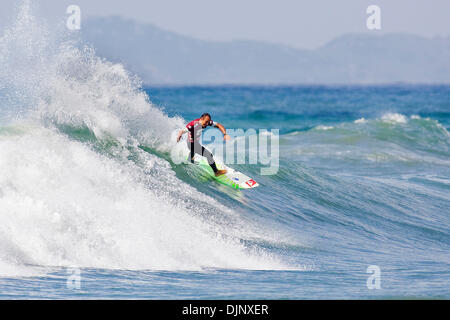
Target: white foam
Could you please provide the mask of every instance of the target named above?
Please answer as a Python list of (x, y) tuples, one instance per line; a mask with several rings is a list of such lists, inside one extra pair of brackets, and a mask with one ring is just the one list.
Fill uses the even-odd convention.
[(170, 118), (152, 104), (145, 93), (140, 90), (140, 81), (128, 73), (122, 65), (110, 63), (96, 56), (94, 50), (83, 46), (74, 39), (59, 40), (62, 36), (56, 36), (50, 33), (47, 27), (33, 16), (29, 2), (25, 1), (14, 25), (6, 30), (0, 40), (0, 82), (3, 87), (10, 89), (8, 93), (11, 97), (8, 108), (12, 108), (11, 104), (16, 104), (21, 113), (33, 111), (35, 118), (60, 125), (81, 126), (87, 127), (100, 139), (110, 135), (122, 143), (131, 137), (146, 145), (168, 152), (175, 144), (172, 133), (184, 125), (180, 118)]
[[(0, 40), (0, 87), (11, 89), (11, 104), (26, 109), (29, 121), (20, 128), (0, 136), (0, 239), (0, 275), (30, 274), (30, 266), (65, 266), (165, 270), (220, 268), (271, 269), (287, 268), (279, 259), (262, 250), (248, 249), (240, 241), (249, 237), (259, 238), (259, 227), (243, 225), (237, 214), (177, 179), (168, 162), (136, 148), (139, 143), (169, 153), (175, 146), (174, 131), (183, 124), (181, 119), (169, 117), (150, 103), (147, 96), (139, 88), (139, 81), (130, 76), (123, 66), (100, 60), (91, 49), (80, 49), (67, 42), (58, 42), (32, 15), (27, 1), (15, 23)], [(109, 158), (96, 152), (87, 145), (71, 140), (56, 129), (54, 124), (87, 127), (100, 139), (108, 137), (120, 142), (117, 157)], [(134, 152), (135, 161), (128, 161), (128, 152)]]
[[(195, 200), (200, 196), (193, 189), (179, 181), (171, 184), (170, 179), (177, 179), (157, 163), (157, 158), (147, 154), (150, 160), (146, 166), (153, 165), (160, 175), (167, 175), (167, 180), (150, 187), (144, 183), (148, 181), (141, 170), (132, 165), (126, 166), (96, 153), (80, 143), (72, 141), (50, 130), (42, 129), (31, 129), (27, 134), (15, 136), (0, 136), (0, 184), (2, 188), (0, 202), (0, 234), (3, 240), (0, 245), (0, 259), (5, 267), (0, 269), (0, 274), (10, 273), (11, 265), (70, 266), (135, 269), (165, 269), (238, 268), (263, 269), (281, 268), (283, 264), (262, 252), (251, 252), (240, 243), (236, 229), (228, 225), (218, 226), (203, 219), (209, 212), (227, 214), (232, 221), (232, 215), (209, 198), (207, 207), (198, 200), (195, 215), (189, 211), (189, 206), (183, 204), (186, 194), (192, 194), (191, 198)], [(170, 191), (183, 194), (181, 199), (175, 198), (163, 188), (164, 184), (169, 186)]]
[(362, 118), (355, 120), (354, 123), (367, 123), (367, 121), (363, 116)]
[(314, 128), (317, 130), (324, 130), (324, 131), (333, 129), (335, 127), (331, 126), (319, 125)]
[(401, 114), (397, 113), (386, 113), (381, 117), (382, 121), (392, 123), (402, 123), (402, 124), (407, 122), (407, 117)]

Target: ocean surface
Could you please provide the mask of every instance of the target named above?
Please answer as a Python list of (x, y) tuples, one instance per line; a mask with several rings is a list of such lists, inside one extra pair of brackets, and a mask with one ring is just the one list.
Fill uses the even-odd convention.
[[(65, 33), (48, 29), (25, 1), (13, 24), (0, 34), (0, 299), (298, 299), (383, 299), (450, 298), (450, 86), (426, 85), (341, 86), (287, 86), (145, 87), (124, 66), (111, 63), (96, 56), (96, 52)], [(205, 111), (229, 130), (242, 128), (244, 135), (235, 134), (227, 144), (240, 140), (250, 141), (253, 132), (268, 130), (268, 138), (278, 129), (279, 159), (276, 174), (262, 175), (260, 170), (268, 165), (246, 161), (253, 150), (248, 147), (236, 151), (245, 155), (246, 163), (229, 165), (253, 178), (261, 185), (253, 190), (235, 190), (219, 184), (196, 168), (174, 160), (174, 155), (186, 152), (185, 142), (175, 143), (177, 131)], [(204, 144), (213, 151), (222, 148), (223, 140)]]

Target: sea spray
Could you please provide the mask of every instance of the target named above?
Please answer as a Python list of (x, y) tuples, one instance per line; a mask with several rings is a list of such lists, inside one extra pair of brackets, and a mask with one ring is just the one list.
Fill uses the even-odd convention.
[[(0, 247), (0, 273), (9, 274), (20, 267), (33, 266), (66, 266), (166, 270), (221, 268), (279, 269), (287, 267), (276, 257), (262, 248), (248, 247), (241, 241), (247, 237), (258, 237), (258, 227), (243, 226), (236, 213), (178, 179), (167, 161), (155, 155), (142, 151), (138, 146), (145, 146), (159, 152), (168, 152), (176, 145), (172, 133), (184, 124), (182, 118), (170, 118), (150, 102), (146, 93), (141, 90), (139, 80), (128, 73), (122, 65), (111, 63), (96, 56), (94, 50), (71, 39), (59, 42), (59, 36), (49, 36), (50, 31), (34, 17), (26, 0), (15, 23), (0, 39), (1, 65), (0, 87), (8, 98), (2, 102), (2, 116), (7, 119), (3, 128), (23, 128), (19, 130), (4, 129), (0, 135), (0, 182), (2, 193), (0, 200), (0, 234), (5, 240)], [(78, 130), (86, 130), (94, 136), (92, 140), (74, 139)]]

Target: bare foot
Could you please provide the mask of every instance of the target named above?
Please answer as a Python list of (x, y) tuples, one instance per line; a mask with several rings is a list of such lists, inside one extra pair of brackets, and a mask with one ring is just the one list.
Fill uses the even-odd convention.
[(216, 178), (217, 177), (226, 173), (227, 173), (227, 170), (218, 170), (215, 174)]

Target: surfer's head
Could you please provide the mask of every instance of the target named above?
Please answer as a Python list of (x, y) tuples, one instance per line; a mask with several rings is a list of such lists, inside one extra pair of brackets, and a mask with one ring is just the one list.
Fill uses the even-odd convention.
[(204, 129), (206, 127), (212, 125), (212, 121), (211, 117), (209, 113), (203, 113), (200, 118), (201, 119), (199, 121)]

